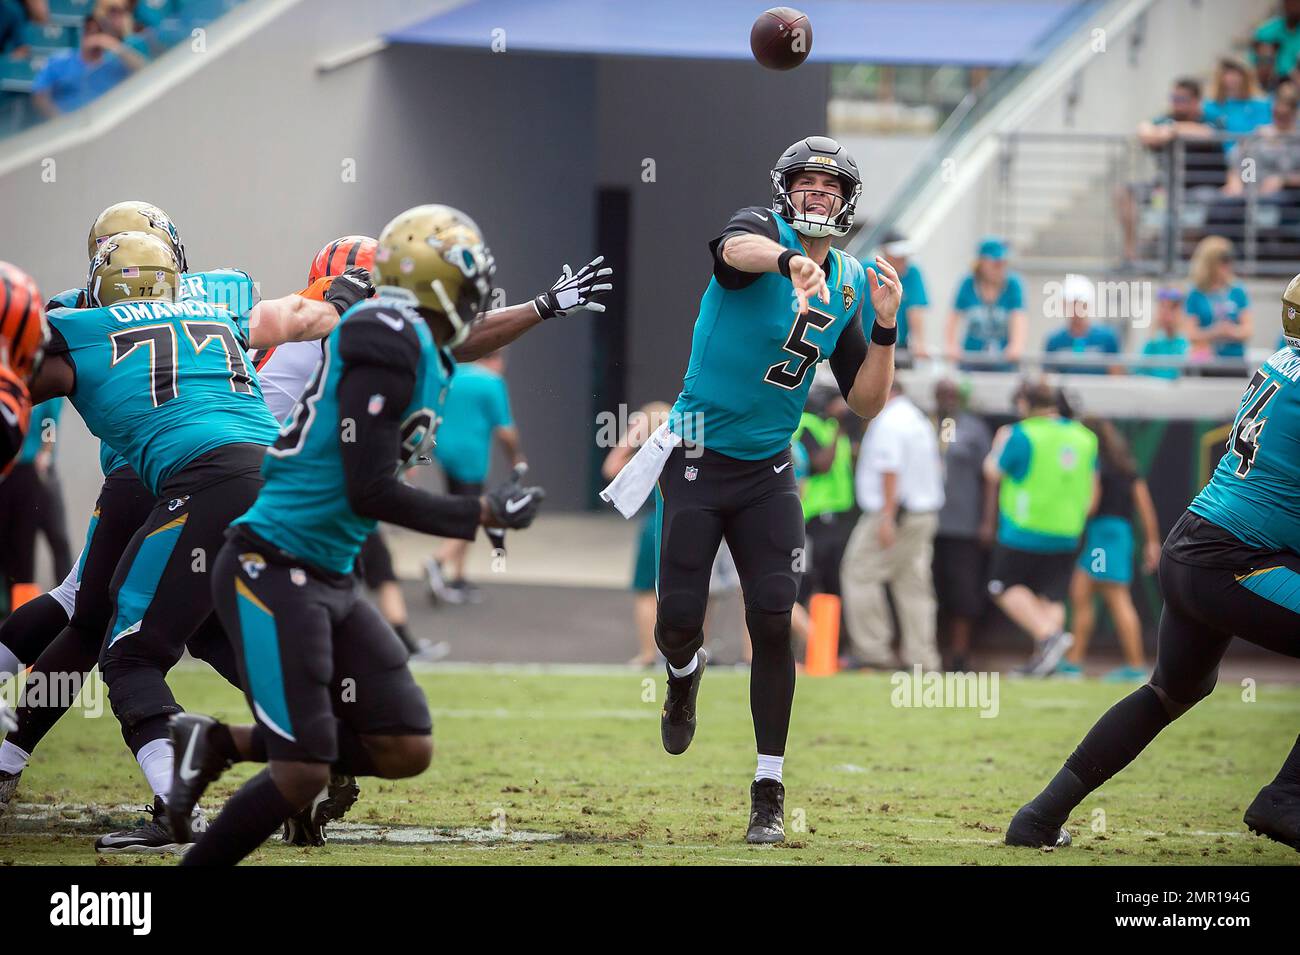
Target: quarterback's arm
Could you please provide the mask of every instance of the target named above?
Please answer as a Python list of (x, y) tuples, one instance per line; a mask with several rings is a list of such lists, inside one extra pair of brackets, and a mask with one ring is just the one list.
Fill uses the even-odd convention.
[[(860, 309), (854, 320), (841, 336), (831, 357), (831, 366), (846, 401), (855, 414), (864, 419), (872, 419), (881, 410), (888, 399), (894, 376), (894, 344), (881, 344), (873, 328), (873, 346), (867, 349), (862, 326)], [(901, 285), (894, 267), (881, 257), (877, 257), (874, 268), (867, 268), (868, 285), (875, 314), (874, 326), (880, 329), (883, 336), (896, 333), (896, 319), (901, 296)], [(853, 370), (850, 386), (849, 370)]]
[(473, 540), (482, 518), (485, 504), (478, 498), (434, 495), (402, 482), (397, 472), (396, 452), (400, 448), (402, 416), (414, 393), (419, 355), (419, 342), (407, 332), (394, 332), (375, 321), (348, 322), (340, 336), (339, 353), (345, 367), (338, 388), (339, 412), (339, 444), (349, 505), (359, 516), (384, 521), (424, 533)]

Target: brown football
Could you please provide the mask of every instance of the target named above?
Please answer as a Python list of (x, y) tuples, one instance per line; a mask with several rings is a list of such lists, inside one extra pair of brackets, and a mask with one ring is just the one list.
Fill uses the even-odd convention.
[(766, 10), (755, 21), (751, 29), (750, 42), (753, 55), (757, 62), (767, 68), (777, 70), (790, 70), (802, 64), (809, 54), (812, 44), (812, 29), (808, 16), (792, 7), (781, 6)]

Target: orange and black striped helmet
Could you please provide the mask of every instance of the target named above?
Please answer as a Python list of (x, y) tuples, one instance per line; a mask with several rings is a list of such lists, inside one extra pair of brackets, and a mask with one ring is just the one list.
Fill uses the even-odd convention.
[(41, 293), (32, 278), (19, 268), (6, 262), (0, 262), (0, 359), (4, 359), (11, 370), (24, 382), (30, 381), (39, 365), (48, 337), (48, 332)]
[(309, 286), (324, 276), (335, 276), (343, 274), (347, 269), (355, 267), (373, 271), (378, 240), (367, 236), (349, 235), (334, 240), (323, 247), (316, 255), (311, 265), (308, 282)]

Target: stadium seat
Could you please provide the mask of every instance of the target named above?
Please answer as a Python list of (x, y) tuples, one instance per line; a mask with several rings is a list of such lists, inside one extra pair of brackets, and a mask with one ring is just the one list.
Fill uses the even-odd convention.
[(21, 93), (25, 94), (30, 91), (37, 67), (29, 58), (19, 59), (8, 56), (0, 57), (0, 92), (7, 93)]
[(46, 24), (29, 23), (24, 26), (23, 31), (24, 44), (35, 50), (53, 51), (78, 46), (80, 28), (51, 22)]

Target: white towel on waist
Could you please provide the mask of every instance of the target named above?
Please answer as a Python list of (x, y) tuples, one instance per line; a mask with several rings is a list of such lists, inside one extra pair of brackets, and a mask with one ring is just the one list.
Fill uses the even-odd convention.
[(632, 518), (640, 509), (652, 491), (671, 452), (683, 439), (671, 430), (667, 421), (657, 429), (600, 494), (602, 499), (613, 504), (626, 519)]

